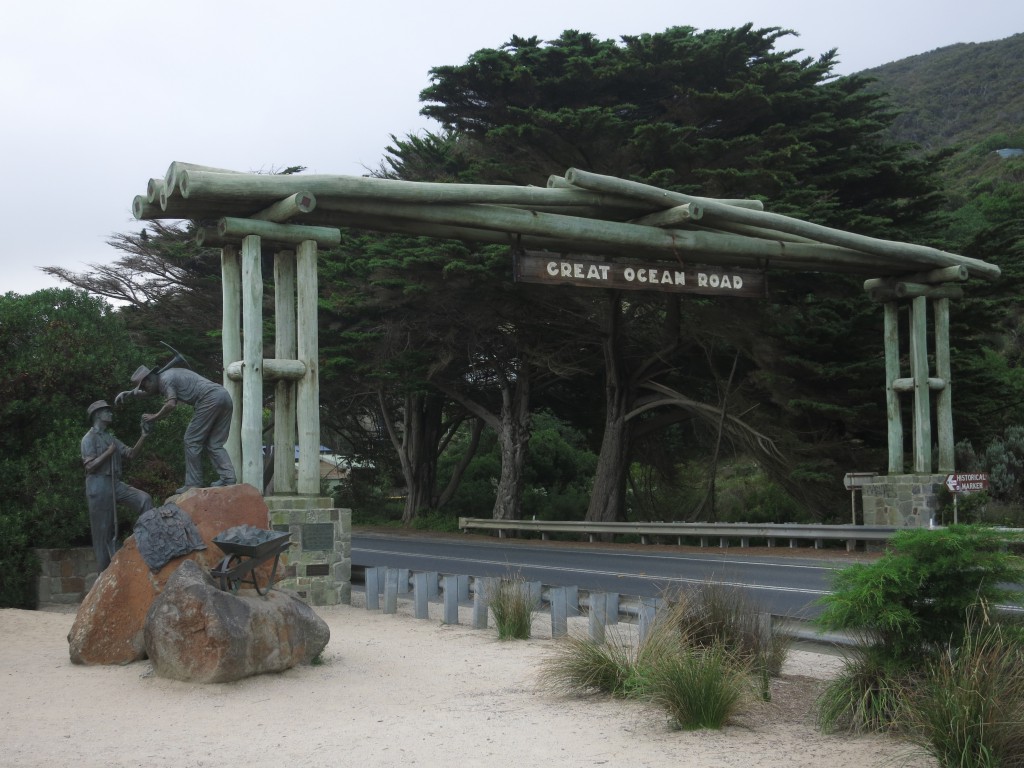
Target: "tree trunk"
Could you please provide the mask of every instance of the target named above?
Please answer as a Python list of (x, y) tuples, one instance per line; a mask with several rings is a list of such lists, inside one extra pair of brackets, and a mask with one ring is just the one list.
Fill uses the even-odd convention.
[(604, 431), (589, 504), (585, 520), (596, 522), (613, 522), (625, 519), (625, 493), (632, 428), (625, 418), (633, 395), (624, 388), (607, 386)]
[(521, 366), (514, 381), (506, 381), (503, 385), (500, 427), (497, 434), (501, 453), (501, 471), (492, 515), (493, 519), (520, 519), (522, 515), (522, 499), (524, 491), (524, 471), (530, 436), (530, 388), (529, 373), (526, 366)]
[(389, 407), (382, 391), (378, 395), (384, 421), (393, 445), (398, 455), (407, 491), (402, 520), (407, 525), (421, 510), (429, 508), (436, 494), (436, 475), (437, 447), (440, 437), (444, 399), (435, 394), (414, 393), (406, 395), (402, 415), (402, 429), (399, 435), (395, 428), (396, 417)]

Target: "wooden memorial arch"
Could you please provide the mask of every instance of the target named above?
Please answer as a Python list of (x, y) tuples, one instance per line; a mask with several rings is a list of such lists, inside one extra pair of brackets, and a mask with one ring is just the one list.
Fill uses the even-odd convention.
[[(575, 255), (642, 258), (667, 265), (685, 263), (759, 270), (772, 269), (864, 275), (867, 297), (884, 305), (889, 476), (923, 476), (954, 471), (950, 363), (948, 333), (950, 301), (962, 296), (962, 284), (973, 278), (996, 281), (1001, 273), (997, 265), (928, 247), (867, 237), (764, 211), (760, 201), (696, 197), (576, 169), (550, 178), (546, 187), (413, 182), (337, 175), (261, 175), (174, 162), (163, 177), (149, 179), (146, 194), (134, 198), (133, 213), (138, 220), (185, 219), (213, 223), (197, 230), (198, 243), (221, 248), (223, 277), (223, 348), (224, 380), (236, 404), (236, 417), (229, 448), (241, 481), (263, 488), (262, 408), (265, 384), (275, 386), (275, 495), (319, 495), (319, 409), (316, 252), (340, 242), (340, 228), (347, 227), (507, 245), (557, 258)], [(263, 359), (263, 281), (261, 255), (266, 247), (274, 251), (275, 319), (275, 358)], [(906, 466), (900, 396), (913, 396), (911, 471)], [(909, 305), (908, 373), (901, 370), (900, 310)], [(935, 371), (929, 370), (928, 303), (932, 308)], [(932, 457), (932, 406), (939, 456)], [(293, 461), (295, 443), (300, 447), (297, 471)]]

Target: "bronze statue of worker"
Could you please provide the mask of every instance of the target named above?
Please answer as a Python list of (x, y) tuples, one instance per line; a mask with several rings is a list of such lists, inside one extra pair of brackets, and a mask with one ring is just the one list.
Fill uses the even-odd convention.
[(131, 380), (137, 392), (153, 395), (160, 394), (166, 399), (159, 412), (143, 414), (144, 425), (165, 418), (180, 402), (193, 406), (194, 412), (184, 434), (184, 442), (186, 465), (185, 484), (175, 492), (182, 493), (190, 488), (202, 486), (202, 456), (205, 449), (219, 478), (210, 487), (235, 485), (236, 481), (235, 470), (225, 446), (230, 432), (233, 408), (231, 396), (225, 388), (186, 368), (173, 367), (155, 371), (141, 365), (133, 374)]
[(81, 441), (81, 455), (86, 474), (86, 491), (92, 540), (98, 572), (102, 572), (109, 564), (120, 545), (118, 540), (117, 505), (125, 505), (138, 515), (152, 508), (153, 503), (150, 495), (121, 481), (122, 461), (134, 458), (145, 440), (147, 429), (143, 429), (135, 445), (130, 448), (108, 431), (113, 418), (112, 408), (103, 399), (88, 405), (87, 414), (92, 426)]

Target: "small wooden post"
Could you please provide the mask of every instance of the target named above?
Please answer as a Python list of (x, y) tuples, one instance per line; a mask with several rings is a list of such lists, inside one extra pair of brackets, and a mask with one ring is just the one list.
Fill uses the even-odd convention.
[(227, 370), (230, 365), (242, 360), (241, 321), (241, 296), (242, 272), (239, 252), (237, 246), (229, 245), (221, 249), (222, 287), (222, 339), (223, 385), (230, 395), (234, 405), (230, 432), (226, 448), (234, 467), (239, 471), (242, 465), (241, 440), (241, 423), (242, 381), (228, 378)]
[(261, 258), (261, 237), (250, 234), (242, 240), (242, 306), (243, 328), (243, 364), (241, 434), (241, 463), (240, 480), (256, 488), (263, 494), (263, 461), (262, 438), (263, 391), (262, 370), (263, 351), (262, 314), (263, 284)]
[(888, 474), (902, 474), (904, 470), (903, 428), (899, 397), (893, 385), (900, 376), (899, 320), (898, 304), (894, 301), (884, 303), (884, 347), (886, 382), (886, 401), (888, 432)]
[(911, 374), (914, 384), (914, 471), (918, 473), (930, 473), (932, 468), (931, 453), (931, 426), (929, 377), (927, 341), (927, 297), (920, 296), (913, 299), (911, 308), (910, 341)]
[[(295, 450), (296, 428), (295, 381), (281, 378), (276, 382), (274, 412), (274, 494), (296, 494)], [(275, 253), (274, 268), (275, 311), (275, 359), (280, 360), (295, 360), (297, 356), (296, 305), (295, 293), (296, 267), (294, 251), (282, 251)]]
[(299, 359), (306, 365), (306, 373), (298, 383), (296, 410), (298, 434), (299, 458), (297, 485), (298, 493), (305, 495), (320, 495), (319, 452), (320, 446), (318, 361), (318, 322), (317, 243), (311, 239), (299, 243), (296, 255), (297, 315), (297, 339)]

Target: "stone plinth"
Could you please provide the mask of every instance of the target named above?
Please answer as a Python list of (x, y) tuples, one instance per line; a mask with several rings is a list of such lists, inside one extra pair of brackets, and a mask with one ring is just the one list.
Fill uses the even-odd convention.
[(272, 496), (264, 498), (268, 507), (271, 526), (274, 530), (291, 532), (292, 545), (287, 552), (287, 563), (277, 582), (277, 587), (294, 591), (311, 605), (349, 604), (351, 597), (351, 510), (333, 507), (331, 498), (305, 496)]
[(939, 493), (945, 482), (945, 474), (909, 474), (880, 476), (862, 487), (863, 516), (865, 525), (908, 527), (928, 527), (933, 518), (937, 518), (939, 509)]
[(40, 572), (36, 582), (37, 598), (39, 604), (79, 604), (97, 579), (97, 563), (92, 547), (60, 549), (34, 549), (40, 564)]

